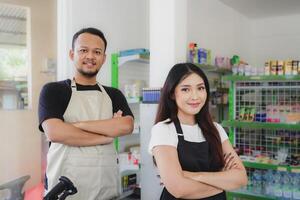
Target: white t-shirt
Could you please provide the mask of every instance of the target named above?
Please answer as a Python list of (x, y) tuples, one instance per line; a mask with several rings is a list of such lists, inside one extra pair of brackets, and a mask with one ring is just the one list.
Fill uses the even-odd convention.
[[(166, 145), (173, 146), (177, 148), (178, 141), (178, 137), (174, 123), (164, 123), (170, 120), (168, 119), (166, 120), (158, 123), (153, 126), (151, 132), (151, 137), (148, 149), (148, 151), (152, 156), (152, 151), (153, 147), (161, 145)], [(181, 126), (184, 136), (184, 140), (192, 142), (201, 142), (206, 141), (200, 128), (198, 124), (192, 125), (181, 124)], [(214, 123), (220, 135), (221, 140), (222, 144), (226, 139), (227, 141), (228, 137), (225, 131), (221, 125), (215, 122)]]

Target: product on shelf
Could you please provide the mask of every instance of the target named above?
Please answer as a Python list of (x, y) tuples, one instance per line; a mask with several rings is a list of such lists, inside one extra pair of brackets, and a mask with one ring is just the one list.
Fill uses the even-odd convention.
[(271, 61), (266, 61), (265, 63), (264, 74), (266, 75), (270, 75), (270, 70), (271, 72), (270, 68), (271, 70)]
[(144, 81), (140, 80), (130, 80), (129, 83), (125, 84), (124, 85), (124, 89), (123, 89), (125, 97), (128, 99), (135, 99), (139, 100), (141, 96), (141, 92), (142, 88), (147, 84)]
[(133, 190), (137, 185), (137, 175), (133, 173), (133, 174), (126, 175), (122, 176), (121, 180), (122, 192), (127, 192), (125, 191)]
[(265, 62), (264, 71), (264, 75), (298, 75), (300, 71), (300, 65), (298, 60), (288, 60), (282, 61), (284, 60), (270, 60), (272, 61), (267, 61)]
[(143, 103), (155, 103), (159, 102), (161, 90), (161, 88), (143, 88), (142, 91), (142, 99)]
[[(300, 199), (300, 120), (299, 116), (300, 112), (300, 82), (298, 77), (275, 77), (271, 80), (265, 76), (244, 78), (232, 76), (227, 80), (231, 81), (229, 106), (231, 115), (229, 121), (224, 121), (223, 125), (229, 127), (229, 135), (237, 150), (239, 156), (243, 162), (247, 170), (248, 178), (248, 185), (240, 190), (233, 192), (232, 197), (244, 194), (252, 199)], [(265, 68), (271, 75), (271, 61), (265, 62)], [(276, 61), (276, 71), (276, 75), (280, 75), (278, 72), (277, 64), (282, 65), (282, 61)], [(249, 123), (252, 118), (254, 112), (254, 123)], [(286, 72), (285, 63), (284, 66), (284, 75)]]
[(292, 75), (297, 75), (298, 73), (298, 65), (299, 61), (293, 60), (292, 63)]
[(240, 191), (250, 192), (255, 194), (262, 195), (272, 198), (286, 199), (293, 200), (300, 200), (300, 174), (291, 172), (276, 170), (270, 170), (272, 169), (267, 170), (247, 169), (248, 179), (248, 185), (245, 187), (239, 190)]
[(292, 75), (292, 60), (287, 60), (285, 63), (285, 75)]
[(197, 47), (197, 43), (189, 43), (189, 48), (188, 61), (192, 63), (205, 64), (210, 65), (211, 63), (211, 50), (203, 48), (199, 48)]
[(277, 75), (277, 60), (272, 60), (271, 63), (271, 68), (270, 66), (271, 71), (270, 74), (273, 75)]
[(189, 62), (194, 63), (198, 63), (198, 57), (197, 48), (197, 44), (195, 43), (190, 43), (189, 46)]
[(239, 109), (241, 110), (240, 111), (238, 116), (238, 120), (243, 121), (254, 121), (256, 119), (256, 115), (255, 108), (253, 107), (243, 107)]

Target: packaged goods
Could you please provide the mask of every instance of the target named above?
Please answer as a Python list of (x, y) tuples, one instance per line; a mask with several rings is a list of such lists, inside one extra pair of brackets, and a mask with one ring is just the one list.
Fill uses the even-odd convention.
[(292, 75), (292, 60), (286, 60), (285, 62), (284, 69), (285, 73), (284, 71), (285, 75)]
[(207, 53), (206, 49), (202, 48), (199, 48), (198, 51), (198, 63), (201, 64), (206, 64), (207, 60)]
[(249, 108), (248, 118), (247, 121), (254, 121), (255, 113), (256, 109), (254, 108)]
[(299, 61), (293, 60), (292, 63), (292, 75), (297, 75), (298, 73), (298, 65)]
[(284, 73), (284, 62), (282, 61), (278, 61), (277, 66), (277, 75), (283, 75)]
[(239, 114), (239, 120), (244, 120), (245, 114), (245, 108), (241, 108)]
[(206, 62), (206, 64), (211, 65), (211, 50), (207, 49)]
[(265, 63), (265, 67), (264, 74), (266, 75), (270, 75), (270, 61), (266, 61)]
[(271, 61), (270, 67), (271, 65), (270, 70), (271, 70), (270, 73), (272, 75), (276, 75), (277, 73), (277, 62), (278, 61), (275, 60)]

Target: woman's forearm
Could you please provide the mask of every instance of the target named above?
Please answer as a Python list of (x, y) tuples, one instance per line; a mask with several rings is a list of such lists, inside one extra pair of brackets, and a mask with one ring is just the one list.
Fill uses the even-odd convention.
[(232, 190), (247, 185), (247, 176), (245, 171), (241, 169), (237, 169), (235, 168), (226, 171), (216, 172), (185, 172), (185, 176), (197, 181), (220, 188), (224, 190)]
[(183, 183), (185, 182), (184, 186), (181, 190), (178, 197), (176, 198), (191, 199), (195, 199), (204, 198), (208, 197), (213, 196), (222, 192), (223, 192), (223, 190), (210, 185), (192, 180), (188, 180), (187, 182), (183, 181)]

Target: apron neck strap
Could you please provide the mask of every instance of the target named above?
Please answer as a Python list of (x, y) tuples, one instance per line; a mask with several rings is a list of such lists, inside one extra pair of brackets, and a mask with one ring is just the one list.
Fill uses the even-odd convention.
[(77, 91), (76, 82), (75, 83), (75, 78), (71, 79), (71, 87), (72, 91)]
[(183, 132), (181, 127), (180, 122), (177, 116), (174, 121), (174, 123), (176, 130), (178, 136), (183, 136)]
[[(77, 88), (75, 79), (74, 76), (72, 80), (71, 78), (71, 87), (72, 91), (77, 91)], [(101, 84), (97, 81), (96, 83), (100, 88), (102, 92), (104, 89)]]

